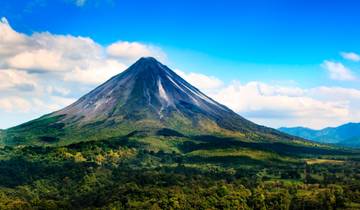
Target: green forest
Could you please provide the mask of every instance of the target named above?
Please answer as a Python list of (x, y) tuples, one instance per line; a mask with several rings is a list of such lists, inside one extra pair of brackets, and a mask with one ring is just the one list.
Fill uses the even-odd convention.
[(259, 210), (312, 209), (360, 209), (360, 158), (359, 151), (327, 147), (317, 147), (276, 142), (248, 142), (235, 139), (210, 136), (201, 136), (190, 138), (165, 134), (151, 137), (137, 135), (94, 141), (83, 142), (60, 147), (6, 146), (0, 150), (0, 209), (255, 209)]

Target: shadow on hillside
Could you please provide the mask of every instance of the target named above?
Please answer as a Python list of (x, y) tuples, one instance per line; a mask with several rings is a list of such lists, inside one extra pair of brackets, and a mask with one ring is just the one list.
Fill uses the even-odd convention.
[(220, 164), (227, 167), (231, 166), (246, 165), (255, 165), (262, 166), (266, 165), (266, 162), (259, 160), (253, 159), (249, 157), (240, 155), (241, 156), (212, 156), (208, 157), (204, 156), (191, 156), (186, 158), (187, 161), (193, 163), (211, 163)]
[(192, 141), (187, 141), (182, 144), (179, 149), (183, 152), (186, 153), (197, 150), (225, 149), (230, 148), (247, 148), (266, 151), (272, 151), (277, 153), (281, 155), (293, 156), (320, 155), (351, 155), (352, 153), (338, 149), (339, 150), (331, 149), (327, 149), (316, 147), (310, 147), (292, 144), (290, 142), (288, 143), (272, 142), (274, 143), (262, 142), (244, 142), (234, 138), (225, 137), (221, 137), (206, 135), (201, 136), (193, 136), (192, 139), (199, 142), (199, 143)]
[(30, 161), (20, 157), (7, 160), (0, 160), (0, 186), (7, 187), (15, 187), (21, 185), (28, 184), (32, 183), (37, 180), (53, 178), (62, 178), (70, 176), (76, 180), (76, 179), (80, 180), (86, 171), (85, 169), (94, 165), (90, 163), (76, 163), (72, 161), (63, 161), (57, 164), (52, 162), (38, 161)]

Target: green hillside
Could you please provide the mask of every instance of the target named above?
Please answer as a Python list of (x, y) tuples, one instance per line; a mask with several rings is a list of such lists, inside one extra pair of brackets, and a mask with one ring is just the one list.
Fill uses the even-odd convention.
[(165, 129), (159, 136), (145, 136), (141, 133), (134, 133), (126, 137), (118, 137), (69, 145), (60, 147), (6, 147), (0, 151), (0, 209), (83, 209), (286, 209), (355, 209), (360, 206), (359, 151), (292, 144), (281, 142), (256, 142), (241, 140), (236, 138), (208, 136), (185, 137)]

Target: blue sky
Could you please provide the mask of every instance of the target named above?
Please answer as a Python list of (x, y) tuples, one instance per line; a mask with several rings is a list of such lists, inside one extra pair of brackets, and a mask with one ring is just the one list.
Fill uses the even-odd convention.
[[(220, 1), (190, 0), (174, 1), (156, 0), (152, 1), (78, 0), (11, 0), (1, 2), (0, 17), (4, 17), (13, 31), (27, 37), (26, 52), (34, 53), (48, 51), (59, 53), (52, 47), (54, 43), (38, 47), (33, 39), (43, 40), (47, 31), (49, 36), (66, 35), (70, 37), (87, 37), (105, 51), (111, 44), (122, 42), (140, 44), (155, 55), (159, 56), (162, 61), (182, 73), (184, 77), (199, 86), (206, 93), (253, 121), (273, 127), (300, 125), (317, 128), (336, 125), (350, 121), (357, 121), (358, 117), (356, 107), (359, 103), (360, 85), (356, 75), (360, 74), (358, 54), (360, 50), (360, 28), (356, 26), (360, 22), (359, 2), (352, 0), (333, 1), (318, 0), (236, 1), (224, 0)], [(11, 69), (34, 79), (37, 85), (52, 81), (55, 87), (61, 87), (63, 93), (55, 95), (65, 101), (73, 100), (97, 85), (100, 81), (82, 85), (66, 82), (66, 77), (47, 73), (38, 74), (36, 70), (52, 70), (49, 66), (34, 63), (37, 59), (30, 56), (32, 66), (14, 64), (14, 57), (23, 51), (3, 53), (3, 63), (0, 67), (8, 76)], [(26, 113), (14, 111), (9, 108), (1, 110), (0, 102), (0, 114), (6, 118), (0, 124), (0, 129), (12, 126), (57, 108), (57, 106), (48, 105), (48, 109), (35, 110), (31, 106)], [(0, 97), (8, 108), (11, 103), (5, 100), (19, 96), (27, 100), (31, 97), (38, 97), (40, 101), (46, 101), (47, 95), (34, 91), (34, 95), (15, 92), (9, 84)], [(123, 53), (100, 55), (117, 62), (118, 66), (128, 66), (135, 58), (125, 60)], [(199, 84), (198, 75), (207, 77), (209, 83), (218, 85)], [(75, 71), (69, 67), (56, 67), (57, 72)], [(11, 50), (9, 46), (3, 45), (4, 51)], [(19, 55), (17, 59), (25, 59)], [(40, 33), (40, 37), (33, 36)]]

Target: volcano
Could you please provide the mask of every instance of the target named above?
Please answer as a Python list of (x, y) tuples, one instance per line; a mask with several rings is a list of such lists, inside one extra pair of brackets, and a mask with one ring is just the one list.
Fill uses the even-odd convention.
[(67, 144), (81, 141), (96, 140), (118, 136), (139, 135), (173, 135), (182, 136), (211, 135), (232, 136), (263, 141), (293, 140), (293, 137), (276, 130), (253, 123), (234, 112), (230, 109), (207, 96), (198, 89), (187, 82), (166, 66), (151, 57), (143, 57), (123, 72), (113, 77), (78, 100), (74, 103), (63, 109), (18, 126), (6, 130), (2, 140), (3, 144), (8, 145), (31, 144)]

